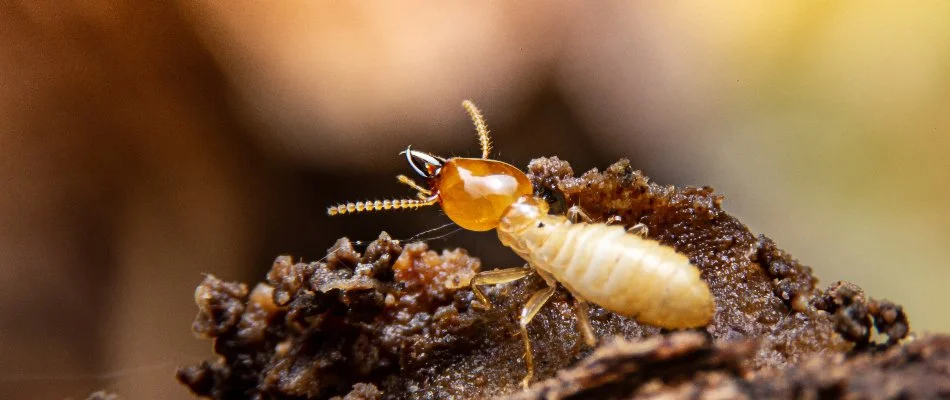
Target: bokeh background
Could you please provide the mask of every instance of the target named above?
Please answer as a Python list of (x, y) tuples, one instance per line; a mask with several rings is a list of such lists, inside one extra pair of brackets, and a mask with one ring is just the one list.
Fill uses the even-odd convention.
[[(660, 184), (711, 185), (726, 196), (725, 209), (814, 268), (823, 286), (844, 278), (906, 307), (915, 331), (950, 331), (949, 303), (950, 207), (950, 3), (939, 1), (900, 4), (896, 2), (503, 2), (268, 2), (91, 0), (72, 2), (1, 2), (0, 20), (0, 398), (82, 398), (94, 389), (108, 389), (128, 398), (189, 398), (173, 377), (175, 367), (211, 357), (211, 343), (192, 337), (193, 289), (207, 272), (229, 280), (259, 281), (277, 254), (317, 260), (338, 236), (370, 241), (383, 229), (401, 239), (447, 222), (436, 210), (330, 218), (323, 213), (328, 203), (409, 194), (393, 177), (409, 170), (397, 153), (408, 144), (446, 156), (478, 154), (474, 132), (459, 102), (470, 97), (484, 110), (495, 137), (497, 158), (523, 166), (533, 157), (555, 155), (570, 161), (578, 173), (626, 157)], [(434, 248), (463, 246), (492, 266), (511, 266), (519, 261), (490, 234), (459, 233), (429, 243)]]

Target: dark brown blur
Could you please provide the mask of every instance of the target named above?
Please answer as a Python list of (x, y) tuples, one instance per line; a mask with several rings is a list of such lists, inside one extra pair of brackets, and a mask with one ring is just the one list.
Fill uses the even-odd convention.
[[(468, 97), (483, 109), (493, 134), (497, 158), (523, 167), (533, 157), (557, 155), (581, 171), (626, 157), (660, 183), (710, 185), (726, 195), (725, 208), (759, 233), (767, 234), (815, 270), (824, 283), (845, 278), (905, 306), (915, 330), (949, 331), (950, 322), (934, 305), (948, 302), (950, 214), (943, 200), (950, 196), (950, 48), (950, 6), (940, 2), (911, 9), (843, 1), (821, 9), (808, 4), (754, 7), (730, 2), (700, 6), (564, 2), (406, 3), (242, 2), (113, 2), (0, 2), (0, 285), (0, 398), (80, 398), (97, 389), (111, 390), (126, 398), (190, 398), (172, 377), (175, 367), (211, 357), (209, 343), (192, 337), (193, 290), (207, 272), (226, 280), (259, 281), (277, 255), (319, 259), (339, 236), (371, 241), (383, 229), (402, 239), (447, 222), (437, 209), (328, 218), (324, 207), (336, 202), (411, 195), (393, 176), (411, 172), (397, 153), (408, 145), (445, 156), (479, 154), (474, 131), (459, 102)], [(463, 247), (490, 266), (510, 266), (519, 260), (499, 245), (493, 234), (461, 232), (430, 243), (430, 247)]]

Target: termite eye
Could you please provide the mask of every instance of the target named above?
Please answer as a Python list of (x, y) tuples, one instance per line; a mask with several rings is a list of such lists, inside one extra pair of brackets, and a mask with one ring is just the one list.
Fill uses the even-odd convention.
[(532, 186), (526, 175), (515, 167), (499, 161), (482, 159), (452, 158), (442, 166), (438, 177), (437, 190), (443, 211), (460, 227), (475, 231), (487, 231), (496, 227), (507, 208), (521, 197), (532, 195)]

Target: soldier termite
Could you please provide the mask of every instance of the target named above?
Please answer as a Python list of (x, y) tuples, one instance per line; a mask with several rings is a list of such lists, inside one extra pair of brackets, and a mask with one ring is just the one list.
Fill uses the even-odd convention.
[(477, 108), (467, 99), (462, 104), (474, 120), (482, 151), (482, 158), (443, 158), (409, 148), (404, 152), (411, 167), (428, 182), (428, 189), (400, 174), (398, 180), (418, 191), (417, 199), (404, 199), (347, 203), (327, 208), (329, 215), (381, 210), (410, 209), (439, 204), (450, 219), (462, 228), (474, 231), (496, 230), (500, 240), (529, 263), (524, 267), (480, 272), (471, 281), (472, 290), (477, 299), (488, 308), (491, 304), (478, 286), (516, 281), (536, 273), (546, 281), (547, 287), (533, 294), (520, 311), (519, 324), (524, 343), (527, 373), (521, 384), (527, 386), (533, 375), (533, 357), (526, 327), (555, 291), (559, 282), (576, 298), (578, 327), (586, 342), (592, 346), (596, 341), (587, 318), (587, 302), (592, 302), (606, 309), (651, 325), (670, 329), (706, 326), (714, 314), (714, 300), (697, 267), (671, 247), (626, 231), (622, 226), (591, 222), (582, 211), (573, 208), (573, 218), (549, 214), (547, 201), (533, 194), (533, 188), (525, 173), (512, 165), (488, 158), (491, 145), (485, 120)]

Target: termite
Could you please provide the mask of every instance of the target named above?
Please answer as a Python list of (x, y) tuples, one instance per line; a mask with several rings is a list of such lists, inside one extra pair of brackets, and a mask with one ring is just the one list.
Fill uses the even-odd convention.
[(512, 249), (528, 263), (523, 267), (479, 272), (471, 281), (472, 293), (485, 308), (492, 305), (478, 286), (512, 282), (538, 273), (548, 286), (533, 294), (520, 311), (519, 325), (525, 348), (526, 377), (520, 382), (526, 387), (533, 377), (533, 359), (527, 326), (561, 284), (573, 295), (579, 330), (587, 344), (592, 346), (597, 342), (587, 316), (587, 302), (650, 325), (672, 329), (701, 327), (710, 324), (715, 309), (713, 297), (698, 269), (687, 257), (668, 246), (639, 234), (628, 232), (623, 226), (592, 222), (576, 205), (565, 215), (551, 215), (546, 200), (536, 195), (526, 174), (510, 164), (490, 159), (491, 141), (484, 117), (470, 100), (462, 103), (474, 122), (482, 151), (482, 158), (444, 158), (408, 147), (403, 151), (411, 168), (428, 181), (428, 189), (402, 174), (396, 179), (417, 191), (417, 198), (347, 203), (329, 207), (327, 211), (330, 216), (367, 211), (412, 209), (439, 204), (450, 219), (462, 228), (474, 231), (496, 230), (501, 242)]

